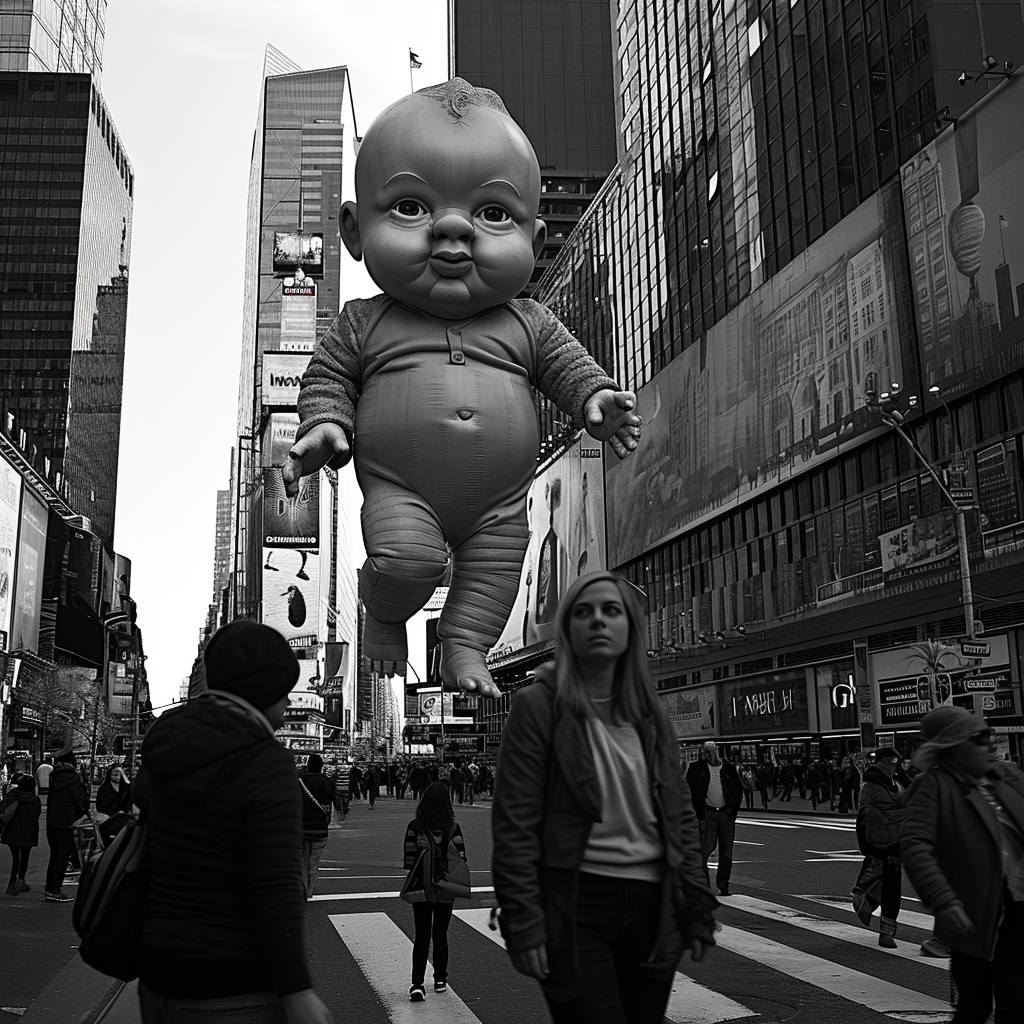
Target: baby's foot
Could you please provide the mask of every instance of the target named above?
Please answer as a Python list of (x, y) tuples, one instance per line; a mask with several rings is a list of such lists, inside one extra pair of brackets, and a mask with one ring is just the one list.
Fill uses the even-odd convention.
[(370, 660), (372, 670), (387, 675), (405, 675), (407, 668), (408, 647), (405, 623), (381, 623), (367, 613), (364, 622), (362, 654)]
[(482, 696), (496, 698), (500, 697), (500, 692), (486, 666), (483, 654), (454, 640), (446, 639), (442, 643), (442, 656), (440, 669), (441, 679), (451, 687), (457, 687), (465, 691), (478, 693)]

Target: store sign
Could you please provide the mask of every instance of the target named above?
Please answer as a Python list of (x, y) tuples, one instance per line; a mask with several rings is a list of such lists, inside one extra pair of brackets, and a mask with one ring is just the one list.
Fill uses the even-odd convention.
[(735, 734), (745, 732), (777, 732), (781, 730), (795, 730), (806, 731), (808, 727), (808, 701), (806, 677), (802, 670), (778, 673), (734, 682), (725, 682), (720, 685), (721, 713), (722, 719), (721, 728), (722, 734)]

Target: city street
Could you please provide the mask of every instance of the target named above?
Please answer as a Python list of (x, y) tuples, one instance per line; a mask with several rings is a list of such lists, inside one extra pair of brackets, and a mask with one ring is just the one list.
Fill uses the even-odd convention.
[[(949, 1021), (948, 961), (925, 958), (917, 948), (930, 932), (930, 920), (906, 884), (896, 951), (879, 950), (876, 933), (860, 927), (851, 911), (848, 894), (859, 867), (852, 817), (813, 813), (794, 800), (794, 810), (745, 811), (739, 819), (731, 897), (723, 899), (717, 945), (702, 965), (683, 960), (668, 1015), (669, 1021), (691, 1024), (786, 1021), (872, 1024), (887, 1021)], [(456, 808), (465, 835), (475, 892), (472, 901), (459, 901), (450, 932), (451, 960), (448, 993), (435, 996), (428, 976), (426, 1004), (408, 1003), (412, 913), (396, 896), (402, 880), (402, 838), (415, 803), (382, 797), (371, 812), (366, 802), (354, 803), (347, 821), (332, 829), (315, 897), (307, 906), (307, 945), (316, 986), (338, 1022), (443, 1021), (447, 1024), (516, 1024), (547, 1019), (537, 985), (513, 972), (496, 934), (487, 929), (488, 910), (494, 903), (490, 874), (490, 803)], [(43, 903), (40, 883), (46, 855), (37, 849), (29, 877), (34, 891), (19, 898), (5, 897), (0, 935), (0, 1024), (21, 1020), (25, 1024), (134, 1024), (138, 1019), (133, 985), (122, 989), (78, 962), (68, 906)]]

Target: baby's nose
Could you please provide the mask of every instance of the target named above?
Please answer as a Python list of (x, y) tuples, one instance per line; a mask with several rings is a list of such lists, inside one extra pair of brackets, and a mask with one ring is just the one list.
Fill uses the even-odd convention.
[(439, 210), (435, 215), (432, 226), (432, 230), (435, 237), (445, 237), (455, 239), (469, 238), (473, 236), (474, 230), (472, 219), (465, 210), (454, 208)]

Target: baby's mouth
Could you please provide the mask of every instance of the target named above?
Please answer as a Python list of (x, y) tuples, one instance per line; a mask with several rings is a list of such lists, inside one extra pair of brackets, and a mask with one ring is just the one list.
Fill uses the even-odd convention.
[(472, 260), (468, 253), (445, 251), (433, 252), (430, 258), (431, 265), (438, 274), (444, 277), (454, 278), (462, 276), (468, 272), (472, 266)]

